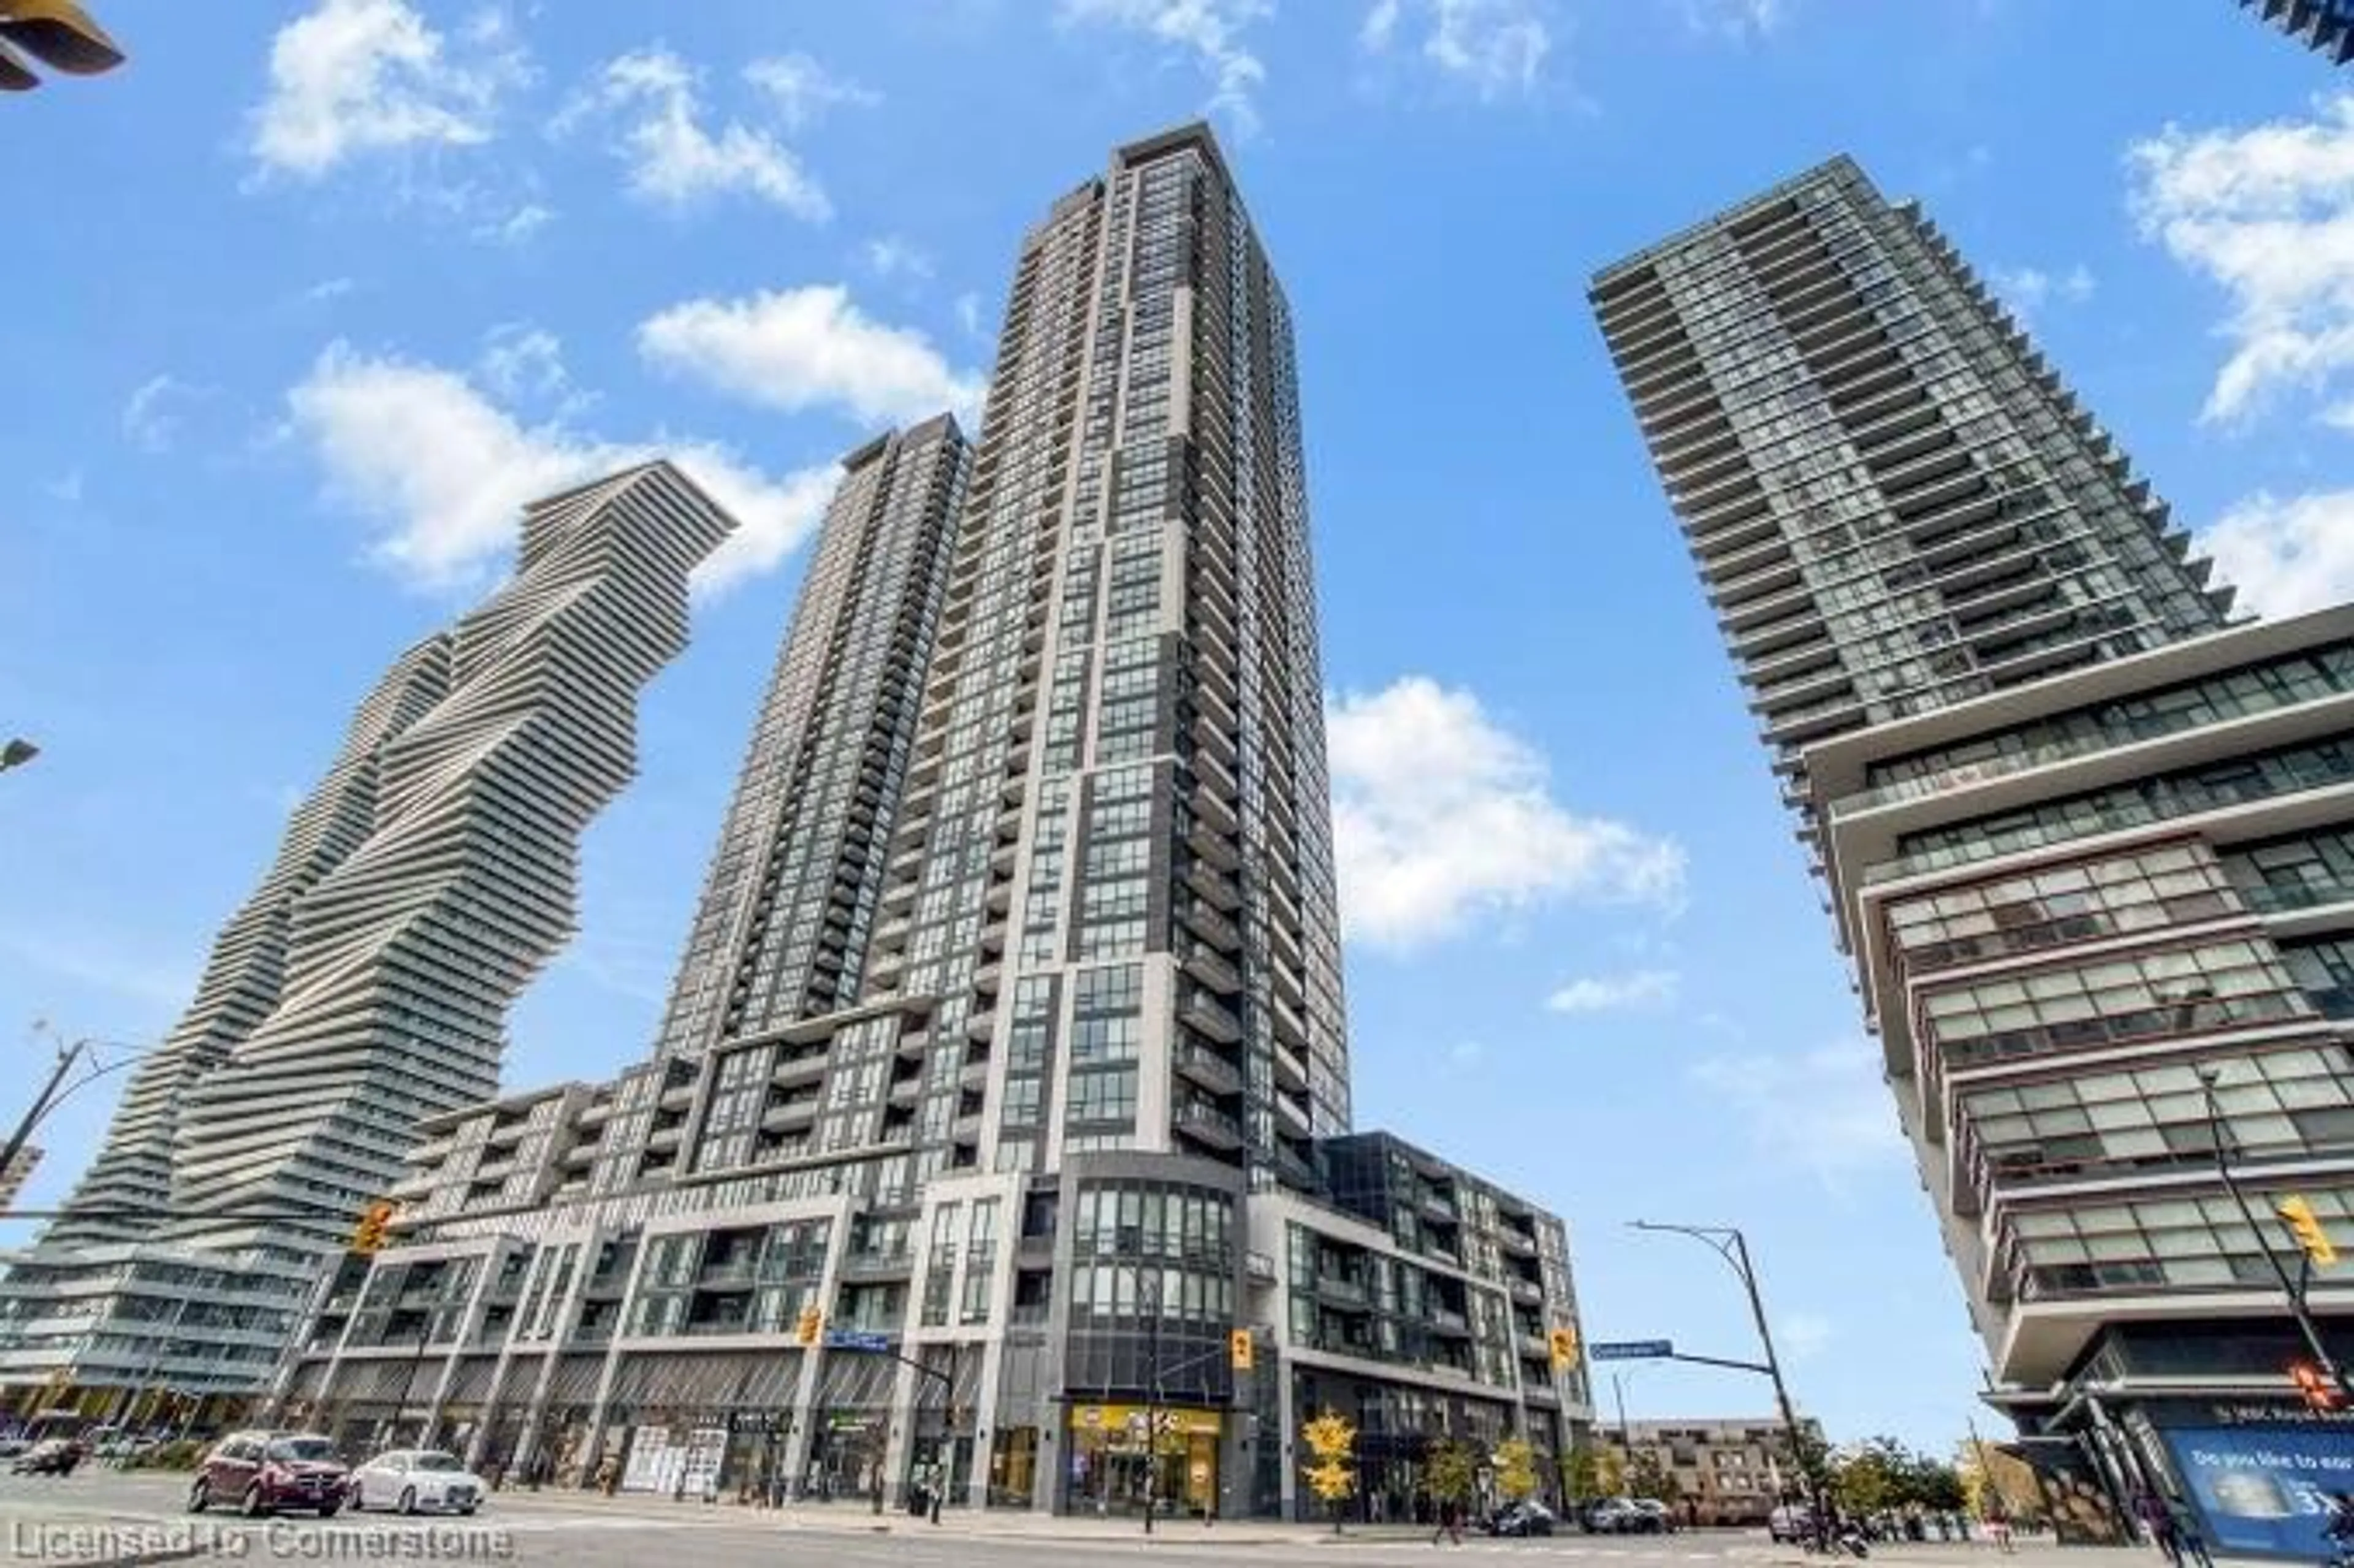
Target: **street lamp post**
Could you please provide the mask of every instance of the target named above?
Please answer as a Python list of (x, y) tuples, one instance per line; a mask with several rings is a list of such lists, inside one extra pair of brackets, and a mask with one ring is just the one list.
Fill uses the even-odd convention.
[(2204, 1098), (2218, 1178), (2234, 1202), (2283, 1288), (2288, 1308), (2309, 1350), (2318, 1371), (2335, 1383), (2343, 1398), (2354, 1403), (2354, 1376), (2332, 1357), (2307, 1307), (2304, 1279), (2310, 1268), (2310, 1258), (2302, 1261), (2299, 1276), (2293, 1278), (2270, 1244), (2247, 1196), (2231, 1168), (2230, 1156), (2233, 1151), (2231, 1135), (2222, 1116), (2217, 1094), (2220, 1068), (2203, 1065), (2196, 1070)]
[(1630, 1483), (1634, 1457), (1630, 1425), (1628, 1421), (1624, 1395), (1624, 1379), (1621, 1373), (1615, 1372), (1610, 1375), (1618, 1421), (1622, 1448), (1628, 1475), (1621, 1479)]
[(1680, 1234), (1700, 1240), (1721, 1257), (1742, 1281), (1765, 1356), (1763, 1368), (1771, 1381), (1788, 1444), (1819, 1520), (1822, 1517), (1822, 1501), (1813, 1465), (1808, 1460), (1803, 1436), (1775, 1348), (1755, 1274), (1743, 1232), (1736, 1227), (1684, 1225), (1639, 1221), (1630, 1222), (1633, 1229)]
[[(93, 1069), (69, 1085), (66, 1081), (83, 1056), (106, 1043), (85, 1038), (58, 1043), (54, 1068), (35, 1101), (17, 1124), (4, 1149), (0, 1149), (0, 1172), (5, 1172), (14, 1162), (42, 1120), (65, 1098), (92, 1081), (118, 1071), (143, 1058), (145, 1053), (134, 1051), (119, 1061)], [(37, 1032), (46, 1026), (36, 1024)]]

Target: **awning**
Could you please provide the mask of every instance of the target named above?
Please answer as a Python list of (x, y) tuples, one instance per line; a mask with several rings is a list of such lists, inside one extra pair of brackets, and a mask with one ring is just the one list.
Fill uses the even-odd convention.
[(945, 1390), (938, 1378), (926, 1376), (917, 1379), (916, 1404), (917, 1410), (938, 1411), (951, 1401), (960, 1406), (970, 1407), (978, 1396), (985, 1350), (978, 1344), (927, 1348), (919, 1356), (926, 1365), (951, 1374), (952, 1394)]
[(718, 1409), (790, 1404), (799, 1376), (799, 1351), (759, 1351), (633, 1355), (620, 1367), (611, 1396), (614, 1403), (633, 1408)]
[(604, 1357), (600, 1355), (567, 1355), (559, 1361), (550, 1382), (547, 1401), (550, 1407), (589, 1404), (593, 1402), (604, 1365)]
[(493, 1357), (471, 1357), (461, 1361), (443, 1398), (444, 1404), (479, 1405), (488, 1400), (497, 1362)]
[(826, 1356), (819, 1402), (821, 1407), (888, 1406), (899, 1363), (883, 1356), (854, 1352), (835, 1352)]
[(375, 1402), (396, 1398), (407, 1384), (410, 1363), (404, 1360), (345, 1361), (338, 1367), (332, 1382), (322, 1384), (321, 1398), (349, 1402)]

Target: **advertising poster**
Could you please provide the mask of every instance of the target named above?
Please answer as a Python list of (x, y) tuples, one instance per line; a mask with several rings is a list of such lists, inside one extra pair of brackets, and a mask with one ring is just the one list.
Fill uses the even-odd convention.
[(2163, 1436), (2217, 1552), (2290, 1556), (2317, 1562), (2326, 1557), (2322, 1530), (2337, 1494), (2354, 1490), (2354, 1429), (2323, 1426), (2307, 1428), (2197, 1426), (2163, 1430)]

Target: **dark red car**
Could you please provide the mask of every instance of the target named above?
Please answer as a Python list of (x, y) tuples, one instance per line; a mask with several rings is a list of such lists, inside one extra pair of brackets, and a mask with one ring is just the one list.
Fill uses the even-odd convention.
[(216, 1504), (235, 1507), (249, 1518), (286, 1510), (308, 1510), (327, 1519), (342, 1508), (346, 1494), (347, 1468), (335, 1456), (333, 1441), (322, 1436), (256, 1431), (233, 1434), (218, 1442), (205, 1457), (192, 1484), (187, 1505), (191, 1512), (200, 1512)]

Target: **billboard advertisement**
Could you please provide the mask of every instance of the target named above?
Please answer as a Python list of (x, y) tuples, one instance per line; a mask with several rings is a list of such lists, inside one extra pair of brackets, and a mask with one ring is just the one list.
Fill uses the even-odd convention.
[(2161, 1429), (2179, 1475), (2190, 1491), (2216, 1551), (2292, 1556), (2317, 1562), (2326, 1557), (2322, 1530), (2336, 1495), (2354, 1490), (2354, 1431), (2331, 1427), (2192, 1426)]

